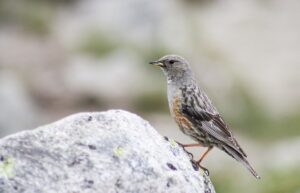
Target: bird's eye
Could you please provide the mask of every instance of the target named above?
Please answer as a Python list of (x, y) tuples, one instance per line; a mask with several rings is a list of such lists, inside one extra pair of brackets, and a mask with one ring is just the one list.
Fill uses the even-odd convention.
[(170, 64), (174, 64), (176, 62), (174, 60), (170, 60), (169, 62)]

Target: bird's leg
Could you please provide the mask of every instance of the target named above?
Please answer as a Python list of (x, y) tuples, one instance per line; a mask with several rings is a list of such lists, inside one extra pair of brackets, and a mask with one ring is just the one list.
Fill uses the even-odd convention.
[(212, 150), (213, 146), (209, 146), (206, 151), (205, 151), (197, 162), (199, 164), (200, 166), (200, 164), (209, 152)]
[(181, 144), (181, 146), (185, 148), (186, 147), (199, 147), (202, 145), (200, 144)]
[(183, 144), (177, 141), (176, 142), (176, 143), (184, 148), (187, 147), (198, 147), (202, 145), (198, 143), (192, 144)]
[(193, 154), (189, 152), (184, 148), (189, 147), (198, 147), (202, 145), (198, 144), (183, 144), (179, 142), (176, 141), (176, 143), (182, 147), (183, 149), (191, 158), (193, 161)]
[(207, 150), (203, 153), (199, 160), (196, 162), (201, 169), (208, 175), (209, 175), (209, 173), (208, 169), (207, 169), (200, 164), (209, 152), (212, 150), (213, 146), (209, 146)]

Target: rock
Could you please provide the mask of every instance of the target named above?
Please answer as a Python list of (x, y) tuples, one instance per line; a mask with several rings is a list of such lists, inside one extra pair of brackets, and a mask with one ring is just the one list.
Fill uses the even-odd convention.
[(209, 178), (200, 170), (193, 166), (187, 153), (172, 140), (160, 136), (150, 124), (134, 114), (119, 110), (111, 110), (106, 112), (94, 113), (82, 113), (73, 115), (51, 124), (29, 131), (24, 131), (7, 137), (0, 140), (0, 192), (6, 192), (39, 193), (43, 192), (52, 193), (69, 193), (100, 192), (107, 193), (126, 192), (130, 193), (147, 192), (175, 192), (202, 193), (215, 192)]

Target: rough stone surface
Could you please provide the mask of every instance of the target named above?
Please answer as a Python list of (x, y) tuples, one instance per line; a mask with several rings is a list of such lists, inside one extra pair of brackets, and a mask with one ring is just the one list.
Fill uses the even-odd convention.
[(192, 165), (189, 156), (173, 141), (160, 136), (150, 124), (134, 114), (119, 110), (112, 110), (107, 112), (93, 113), (82, 113), (73, 115), (51, 124), (30, 131), (26, 131), (9, 136), (0, 140), (0, 192), (41, 193), (45, 192), (54, 193), (72, 193), (99, 192), (107, 193), (126, 192), (130, 193), (147, 192), (161, 193), (159, 192), (215, 193), (214, 189), (208, 177)]

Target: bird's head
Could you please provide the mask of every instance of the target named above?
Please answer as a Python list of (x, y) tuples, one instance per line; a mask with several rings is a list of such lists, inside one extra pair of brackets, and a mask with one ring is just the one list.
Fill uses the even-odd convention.
[(164, 73), (168, 78), (169, 79), (173, 80), (174, 79), (178, 79), (186, 76), (186, 75), (190, 76), (191, 75), (191, 71), (189, 63), (183, 57), (176, 55), (166, 55), (155, 61), (150, 62), (150, 64), (157, 66), (158, 66), (162, 69)]

